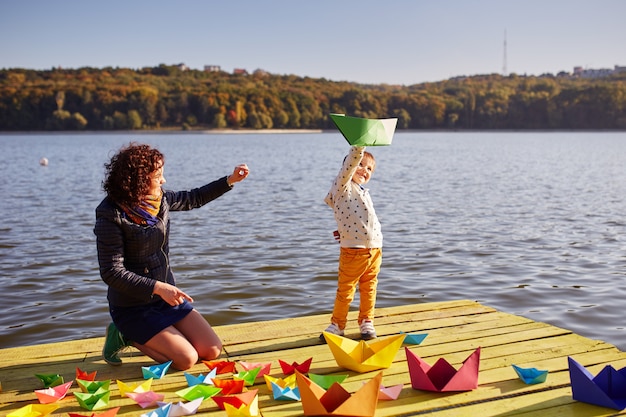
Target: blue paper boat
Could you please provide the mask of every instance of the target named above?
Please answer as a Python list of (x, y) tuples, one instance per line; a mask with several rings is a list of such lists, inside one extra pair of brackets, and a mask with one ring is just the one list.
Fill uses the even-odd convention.
[(146, 367), (142, 367), (142, 371), (144, 379), (154, 378), (155, 379), (161, 379), (166, 373), (172, 363), (171, 359), (170, 361), (166, 362), (162, 364)]
[(548, 371), (546, 370), (539, 370), (535, 368), (522, 368), (515, 365), (511, 365), (519, 377), (524, 383), (529, 384), (536, 384), (545, 382), (547, 377)]
[(615, 409), (622, 410), (626, 408), (626, 367), (616, 371), (611, 365), (608, 365), (594, 377), (591, 373), (569, 356), (568, 361), (571, 384), (573, 399), (579, 401), (587, 403)]
[(284, 388), (273, 382), (271, 382), (272, 388), (273, 396), (275, 400), (283, 400), (300, 401), (301, 397), (300, 396), (299, 388), (285, 387)]
[(187, 382), (188, 386), (193, 386), (201, 384), (210, 385), (214, 385), (212, 379), (216, 378), (217, 372), (217, 368), (213, 368), (208, 374), (204, 375), (202, 373), (197, 376), (195, 376), (186, 372), (184, 374), (185, 378)]
[(413, 333), (406, 333), (401, 331), (400, 333), (406, 335), (403, 343), (408, 344), (412, 344), (417, 345), (421, 344), (428, 334), (426, 333), (421, 334)]

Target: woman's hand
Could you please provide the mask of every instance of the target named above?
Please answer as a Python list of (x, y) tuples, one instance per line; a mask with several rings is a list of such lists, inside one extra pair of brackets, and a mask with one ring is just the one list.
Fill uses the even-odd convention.
[(186, 300), (193, 303), (193, 299), (188, 295), (177, 287), (167, 283), (159, 281), (156, 281), (153, 291), (153, 294), (159, 295), (164, 301), (173, 306), (176, 306), (181, 304)]
[(234, 185), (233, 184), (241, 181), (247, 177), (249, 173), (249, 169), (246, 164), (240, 164), (235, 167), (232, 174), (227, 177), (227, 181), (230, 186)]

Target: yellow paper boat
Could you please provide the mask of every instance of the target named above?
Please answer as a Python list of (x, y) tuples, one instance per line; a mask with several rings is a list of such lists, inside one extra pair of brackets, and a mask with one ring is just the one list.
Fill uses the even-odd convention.
[(42, 417), (48, 415), (60, 407), (56, 404), (29, 404), (7, 414), (6, 417)]
[(352, 394), (348, 393), (339, 383), (335, 383), (327, 390), (325, 390), (303, 375), (296, 371), (297, 382), (300, 392), (304, 416), (341, 416), (374, 417), (378, 400), (378, 394), (382, 380), (382, 372), (379, 372), (373, 379), (366, 383), (356, 392)]
[(150, 378), (141, 383), (137, 383), (135, 382), (127, 384), (120, 380), (116, 380), (119, 391), (120, 397), (126, 397), (126, 394), (134, 392), (136, 393), (143, 392), (147, 392), (151, 390), (151, 385), (154, 378)]
[(357, 372), (362, 373), (389, 367), (393, 361), (405, 338), (405, 334), (400, 334), (381, 339), (377, 339), (369, 344), (364, 341), (356, 341), (326, 332), (323, 335), (338, 365), (344, 368)]
[(378, 146), (391, 145), (393, 136), (397, 123), (397, 118), (379, 119), (370, 119), (347, 116), (343, 114), (330, 114), (331, 119), (335, 124), (349, 144), (356, 146)]

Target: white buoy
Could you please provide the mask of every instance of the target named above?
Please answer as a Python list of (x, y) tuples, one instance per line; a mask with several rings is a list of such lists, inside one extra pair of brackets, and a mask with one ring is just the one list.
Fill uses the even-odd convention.
[(48, 164), (48, 159), (44, 157), (42, 157), (39, 162), (41, 166), (47, 166)]

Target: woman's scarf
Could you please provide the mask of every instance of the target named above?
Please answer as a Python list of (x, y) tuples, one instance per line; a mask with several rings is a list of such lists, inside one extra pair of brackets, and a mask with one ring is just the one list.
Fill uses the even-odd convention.
[(162, 193), (157, 196), (148, 196), (136, 206), (131, 208), (121, 204), (121, 207), (128, 219), (134, 223), (141, 225), (145, 225), (154, 226), (158, 221), (157, 216), (159, 212), (162, 198)]

